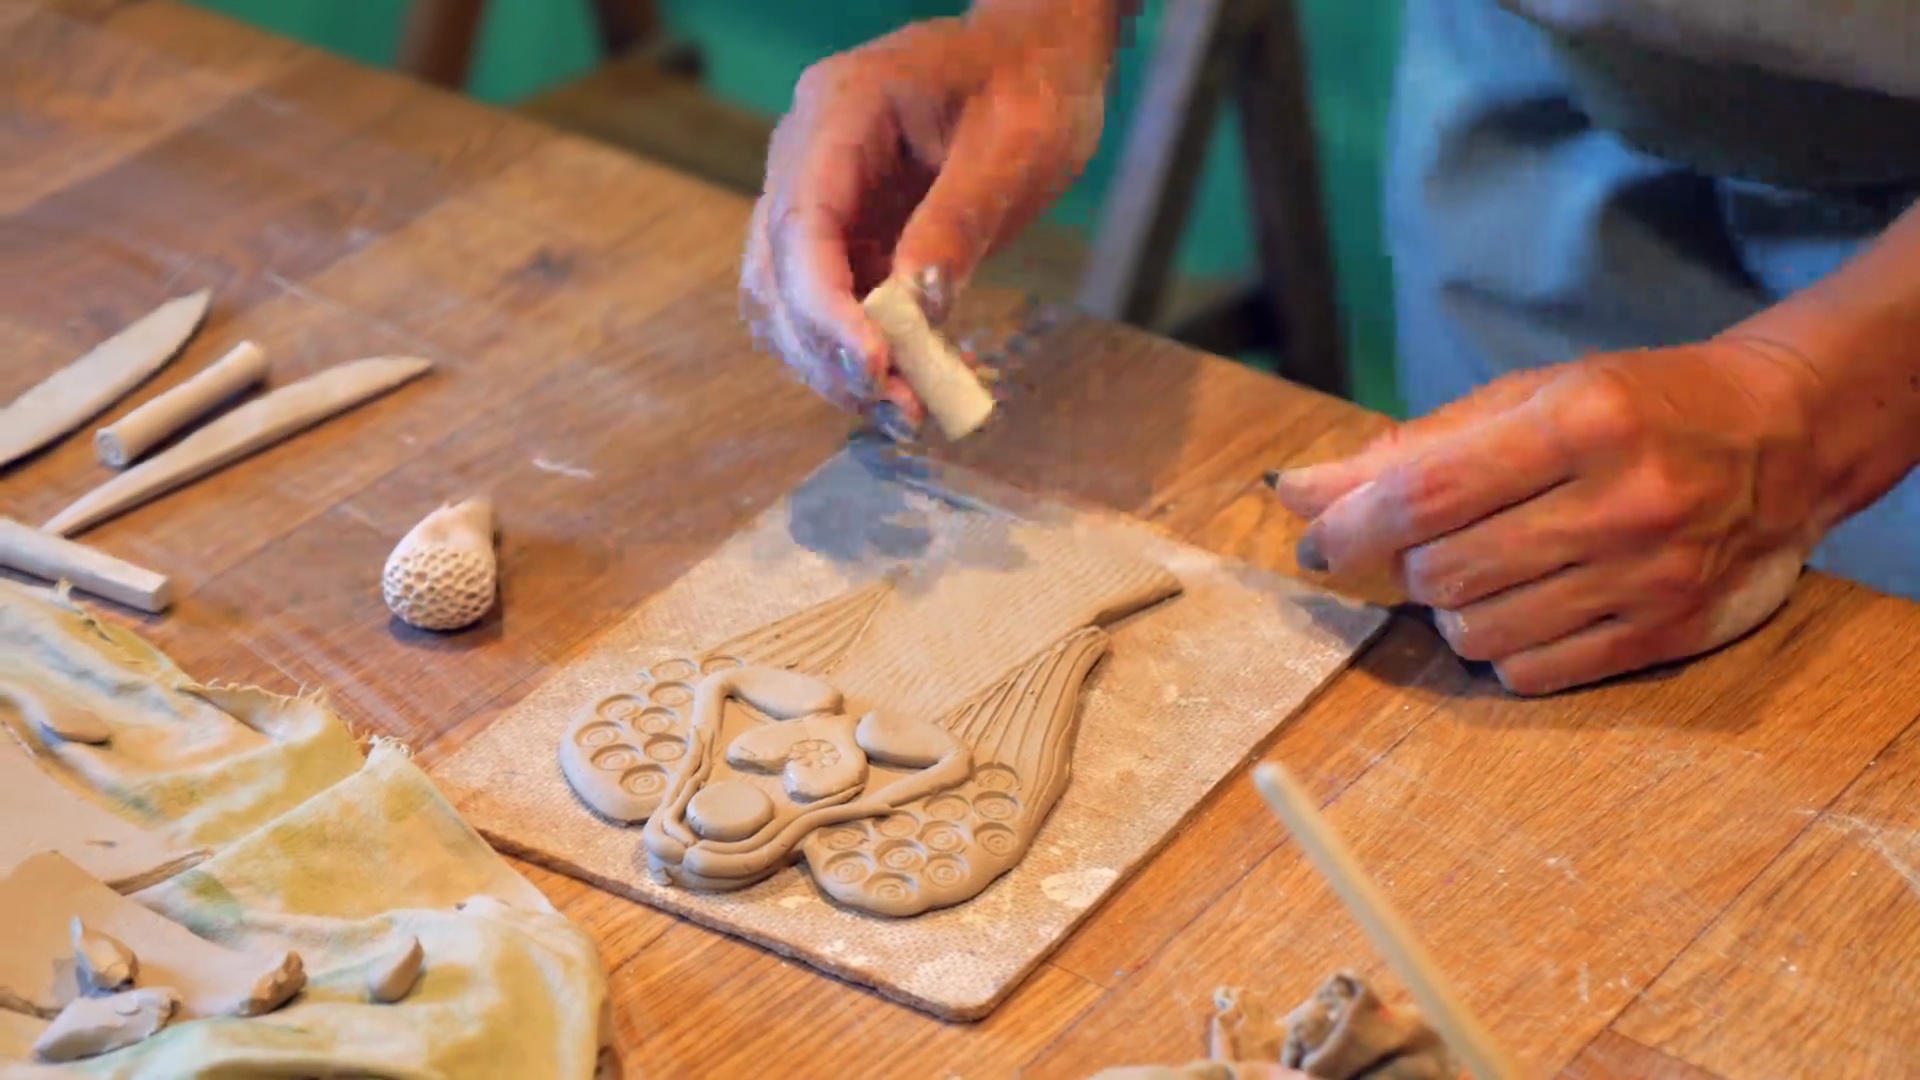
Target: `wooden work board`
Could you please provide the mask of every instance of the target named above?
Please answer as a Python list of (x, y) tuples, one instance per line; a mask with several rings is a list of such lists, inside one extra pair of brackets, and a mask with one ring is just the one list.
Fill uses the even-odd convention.
[[(1243, 764), (1384, 626), (1387, 613), (1178, 543), (1122, 518), (1028, 497), (952, 468), (940, 470), (877, 444), (854, 444), (535, 690), (433, 773), (466, 818), (500, 849), (756, 943), (946, 1019), (975, 1020), (989, 1013), (1109, 894), (1173, 835), (1214, 788)], [(617, 825), (591, 814), (568, 786), (557, 756), (570, 720), (643, 669), (834, 597), (901, 564), (939, 559), (962, 530), (977, 537), (983, 519), (1069, 531), (1075, 544), (1100, 543), (1162, 565), (1181, 581), (1180, 594), (1111, 627), (1112, 650), (1088, 681), (1073, 742), (1072, 779), (1021, 861), (969, 902), (907, 918), (882, 917), (836, 905), (796, 866), (739, 892), (702, 892), (653, 881), (648, 874), (638, 826)]]

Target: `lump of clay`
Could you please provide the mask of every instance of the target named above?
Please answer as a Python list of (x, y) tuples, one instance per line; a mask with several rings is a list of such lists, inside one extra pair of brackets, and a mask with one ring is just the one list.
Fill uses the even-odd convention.
[(1462, 1067), (1437, 1033), (1409, 1006), (1389, 1010), (1366, 982), (1350, 972), (1339, 972), (1328, 978), (1313, 995), (1285, 1017), (1286, 1036), (1280, 1052), (1280, 1064), (1331, 1080), (1373, 1080), (1449, 1080), (1460, 1075)]
[(281, 1007), (306, 985), (306, 977), (303, 958), (296, 952), (289, 950), (279, 954), (258, 976), (239, 999), (225, 1010), (226, 1015), (246, 1017), (265, 1014)]
[(367, 984), (369, 1000), (378, 1003), (394, 1003), (404, 998), (412, 991), (423, 971), (424, 953), (418, 938), (410, 935), (400, 947), (374, 964), (369, 971)]
[(480, 620), (494, 605), (497, 589), (497, 562), (494, 549), (492, 501), (485, 498), (472, 498), (457, 504), (444, 505), (411, 529), (390, 554), (383, 573), (383, 595), (388, 608), (401, 620), (420, 629), (443, 631), (465, 628)]
[(118, 992), (131, 986), (139, 969), (136, 955), (122, 943), (109, 935), (91, 930), (77, 914), (70, 922), (70, 935), (73, 945), (79, 990), (84, 995), (98, 995)]
[(868, 761), (854, 740), (855, 720), (843, 714), (805, 716), (801, 719), (775, 722), (742, 733), (729, 745), (727, 760), (738, 767), (761, 772), (780, 772), (789, 795), (798, 800), (815, 801), (837, 795), (863, 783), (868, 773)]
[[(240, 951), (209, 941), (143, 905), (113, 891), (64, 855), (50, 851), (29, 857), (0, 879), (0, 1007), (50, 1018), (84, 996), (72, 933), (74, 920), (139, 957), (135, 977), (147, 985), (172, 987), (182, 1018), (259, 1015), (279, 1007), (305, 986), (304, 966), (298, 953)], [(112, 960), (102, 957), (101, 967), (111, 968)]]
[(36, 714), (33, 719), (43, 732), (64, 741), (94, 745), (103, 745), (111, 741), (112, 730), (94, 714), (75, 710)]
[(60, 1063), (92, 1057), (137, 1044), (158, 1032), (172, 1017), (180, 999), (171, 988), (149, 987), (98, 997), (78, 997), (63, 1008), (32, 1046), (35, 1056), (43, 1062)]

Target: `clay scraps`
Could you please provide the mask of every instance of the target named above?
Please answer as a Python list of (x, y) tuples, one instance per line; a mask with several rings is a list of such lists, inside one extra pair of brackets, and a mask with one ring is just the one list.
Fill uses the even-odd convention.
[(290, 951), (247, 953), (217, 945), (111, 889), (59, 852), (43, 852), (24, 861), (0, 882), (0, 908), (8, 917), (0, 927), (0, 1007), (51, 1018), (85, 995), (86, 985), (101, 973), (83, 979), (80, 970), (103, 958), (75, 959), (75, 922), (105, 937), (128, 954), (125, 975), (139, 987), (167, 987), (179, 998), (181, 1016), (254, 1016), (277, 1009), (305, 985), (304, 966), (298, 953)]
[(1216, 1013), (1210, 1023), (1209, 1060), (1178, 1066), (1133, 1066), (1104, 1070), (1093, 1080), (1281, 1080), (1288, 1077), (1321, 1080), (1456, 1080), (1463, 1075), (1463, 1065), (1412, 1005), (1389, 1008), (1362, 978), (1345, 970), (1328, 978), (1310, 998), (1283, 1016), (1276, 1016), (1256, 997), (1239, 987), (1222, 987), (1215, 992)]

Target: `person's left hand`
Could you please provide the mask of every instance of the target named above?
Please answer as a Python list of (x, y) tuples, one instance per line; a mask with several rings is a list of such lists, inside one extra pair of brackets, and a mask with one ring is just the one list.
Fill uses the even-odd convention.
[(1344, 575), (1394, 571), (1411, 601), (1435, 608), (1438, 630), (1463, 659), (1491, 661), (1503, 685), (1519, 695), (1549, 693), (1715, 649), (1755, 628), (1783, 604), (1813, 546), (1833, 523), (1804, 403), (1819, 389), (1811, 367), (1795, 354), (1762, 341), (1729, 337), (1694, 346), (1606, 355), (1505, 377), (1431, 415), (1402, 426), (1351, 458), (1279, 474), (1274, 487), (1289, 510), (1313, 520), (1299, 548), (1302, 567)]

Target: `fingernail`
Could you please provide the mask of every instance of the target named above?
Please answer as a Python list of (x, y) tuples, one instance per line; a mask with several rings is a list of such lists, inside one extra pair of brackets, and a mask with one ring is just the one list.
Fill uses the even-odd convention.
[(859, 396), (870, 396), (872, 391), (872, 382), (868, 366), (861, 357), (845, 346), (837, 346), (836, 351), (836, 361), (850, 389)]
[(1298, 543), (1296, 549), (1296, 560), (1299, 566), (1311, 572), (1322, 573), (1329, 571), (1329, 564), (1322, 551), (1318, 535), (1310, 530)]
[(939, 266), (926, 266), (915, 275), (914, 281), (922, 310), (929, 322), (937, 325), (947, 318), (952, 300), (950, 284), (946, 273)]
[(890, 401), (882, 401), (873, 406), (869, 413), (870, 419), (880, 431), (895, 442), (908, 443), (913, 442), (917, 436), (917, 429), (908, 422), (899, 406)]
[(1277, 490), (1284, 488), (1295, 491), (1311, 488), (1317, 480), (1324, 478), (1328, 471), (1324, 465), (1308, 466), (1274, 470), (1268, 474), (1271, 486)]

